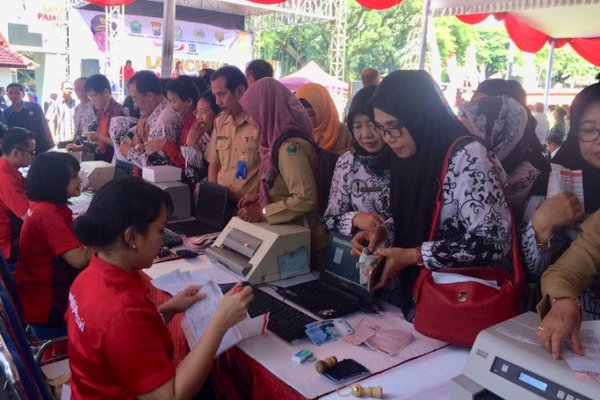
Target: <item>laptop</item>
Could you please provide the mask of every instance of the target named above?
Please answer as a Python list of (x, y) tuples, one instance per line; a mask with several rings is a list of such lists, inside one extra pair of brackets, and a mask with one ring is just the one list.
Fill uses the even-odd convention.
[(130, 162), (122, 160), (117, 159), (115, 163), (115, 167), (113, 179), (117, 179), (121, 177), (130, 176), (131, 176), (133, 168), (133, 164)]
[(206, 182), (201, 182), (198, 186), (198, 192), (194, 210), (194, 218), (190, 220), (168, 223), (166, 229), (171, 231), (178, 235), (195, 236), (222, 231), (228, 220), (229, 211), (228, 202), (228, 189), (222, 186)]
[(277, 293), (290, 301), (324, 319), (337, 318), (357, 311), (362, 307), (371, 305), (374, 300), (374, 292), (369, 291), (366, 286), (360, 283), (359, 270), (355, 267), (359, 257), (351, 256), (351, 238), (332, 232), (330, 239), (328, 254), (325, 267), (320, 273), (319, 279), (280, 289)]

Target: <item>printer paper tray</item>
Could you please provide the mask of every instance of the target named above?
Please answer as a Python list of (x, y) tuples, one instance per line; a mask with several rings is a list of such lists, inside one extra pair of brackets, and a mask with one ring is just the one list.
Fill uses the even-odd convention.
[(226, 248), (216, 247), (211, 247), (206, 250), (206, 254), (210, 259), (223, 265), (240, 276), (245, 277), (250, 271), (252, 267), (248, 260), (234, 251)]

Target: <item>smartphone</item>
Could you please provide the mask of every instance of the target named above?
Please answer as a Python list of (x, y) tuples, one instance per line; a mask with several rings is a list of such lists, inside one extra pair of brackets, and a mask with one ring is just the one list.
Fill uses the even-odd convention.
[(368, 278), (367, 287), (368, 291), (373, 291), (373, 286), (374, 286), (379, 282), (385, 263), (386, 259), (384, 257), (380, 257), (380, 258), (376, 263), (374, 267), (370, 270)]
[(323, 374), (331, 381), (335, 383), (351, 379), (357, 378), (364, 375), (369, 374), (369, 370), (359, 363), (352, 359), (345, 359), (340, 361), (335, 365), (331, 368), (327, 369)]

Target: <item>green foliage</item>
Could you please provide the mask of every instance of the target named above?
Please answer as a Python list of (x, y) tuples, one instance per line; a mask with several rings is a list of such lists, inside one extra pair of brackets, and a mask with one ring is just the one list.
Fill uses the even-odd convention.
[[(383, 74), (402, 68), (415, 68), (419, 50), (423, 0), (405, 0), (395, 7), (379, 11), (364, 8), (354, 0), (348, 0), (346, 59), (345, 80), (358, 80), (362, 69), (375, 66)], [(490, 24), (468, 25), (453, 17), (434, 18), (436, 38), (444, 76), (446, 68), (446, 60), (455, 53), (458, 63), (463, 65), (468, 46), (475, 45), (477, 65), (484, 65), (486, 78), (496, 74), (506, 77), (511, 51), (510, 39), (501, 23), (491, 28)], [(330, 22), (324, 24), (293, 27), (261, 33), (260, 40), (261, 58), (279, 60), (283, 76), (293, 72), (314, 59), (323, 69), (328, 70), (333, 26)], [(556, 50), (554, 82), (566, 85), (579, 85), (593, 77), (596, 71), (569, 47)], [(538, 85), (543, 86), (548, 54), (548, 46), (535, 55), (535, 66), (538, 73)], [(517, 48), (512, 61), (515, 66), (523, 65), (522, 53)]]

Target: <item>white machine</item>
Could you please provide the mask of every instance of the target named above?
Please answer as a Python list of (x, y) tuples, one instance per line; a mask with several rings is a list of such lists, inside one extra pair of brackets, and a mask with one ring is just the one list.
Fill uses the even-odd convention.
[(85, 171), (88, 177), (89, 181), (88, 188), (95, 190), (98, 190), (104, 185), (110, 181), (113, 180), (114, 176), (115, 166), (108, 163), (104, 161), (85, 161), (80, 163), (81, 168)]
[(484, 330), (478, 336), (471, 350), (469, 358), (462, 375), (451, 380), (450, 400), (493, 399), (521, 400), (536, 399), (571, 400), (600, 400), (600, 383), (594, 381), (577, 379), (574, 373), (564, 360), (553, 360), (551, 354), (540, 345), (535, 332), (539, 324), (539, 318), (534, 312), (528, 312)]
[(212, 247), (207, 250), (206, 255), (214, 262), (221, 264), (253, 284), (265, 283), (308, 273), (310, 269), (310, 232), (307, 228), (297, 225), (288, 224), (284, 225), (271, 225), (267, 223), (250, 223), (234, 216), (218, 237)]

